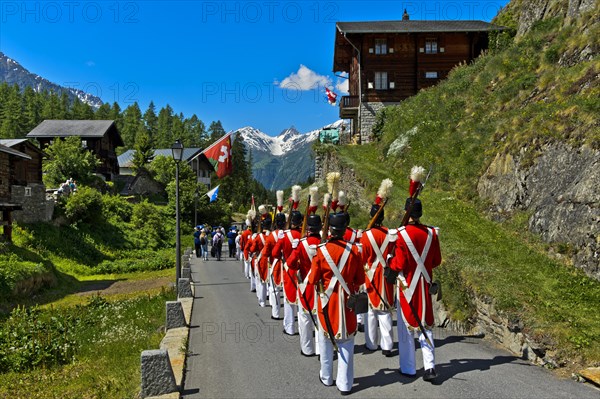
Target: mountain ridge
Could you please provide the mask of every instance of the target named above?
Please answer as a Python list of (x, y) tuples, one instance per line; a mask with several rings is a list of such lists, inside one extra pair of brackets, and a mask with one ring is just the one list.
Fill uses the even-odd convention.
[(10, 85), (17, 84), (22, 91), (26, 87), (32, 87), (34, 91), (39, 92), (47, 91), (61, 94), (65, 91), (71, 102), (76, 98), (96, 109), (102, 105), (103, 101), (98, 97), (78, 89), (65, 87), (52, 82), (38, 75), (31, 72), (15, 60), (9, 57), (4, 53), (0, 51), (0, 83), (5, 82)]

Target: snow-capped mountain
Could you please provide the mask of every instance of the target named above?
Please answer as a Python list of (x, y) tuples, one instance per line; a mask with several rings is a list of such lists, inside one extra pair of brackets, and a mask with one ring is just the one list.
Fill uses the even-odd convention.
[(28, 86), (33, 88), (37, 92), (47, 91), (59, 94), (66, 92), (70, 100), (77, 98), (95, 108), (100, 107), (103, 103), (101, 99), (95, 96), (78, 89), (64, 87), (49, 81), (41, 76), (31, 73), (16, 61), (6, 56), (4, 53), (0, 52), (0, 82), (6, 82), (10, 85), (17, 84), (21, 90)]
[[(286, 188), (298, 183), (304, 182), (314, 175), (314, 155), (312, 149), (312, 144), (318, 137), (321, 128), (302, 134), (293, 126), (284, 130), (277, 136), (271, 136), (253, 127), (248, 126), (237, 130), (235, 134), (241, 134), (249, 154), (251, 153), (253, 162), (252, 168), (254, 177), (267, 188), (273, 190)], [(325, 127), (338, 128), (343, 124), (343, 119)]]

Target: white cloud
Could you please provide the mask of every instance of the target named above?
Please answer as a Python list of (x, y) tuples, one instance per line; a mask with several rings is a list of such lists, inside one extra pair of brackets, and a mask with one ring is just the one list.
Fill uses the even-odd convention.
[(89, 67), (93, 67), (97, 64), (94, 61), (90, 60), (86, 62), (86, 65)]
[(280, 82), (276, 81), (274, 83), (283, 89), (287, 89), (303, 91), (311, 90), (318, 87), (328, 87), (332, 85), (332, 82), (330, 78), (326, 76), (320, 75), (307, 67), (301, 64), (297, 72), (291, 74)]
[(349, 92), (349, 79), (345, 78), (340, 78), (338, 77), (336, 84), (336, 90), (341, 93), (347, 95)]

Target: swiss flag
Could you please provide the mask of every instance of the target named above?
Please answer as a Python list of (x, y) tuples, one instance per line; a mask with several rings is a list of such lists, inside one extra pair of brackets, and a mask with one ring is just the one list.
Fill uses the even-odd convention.
[(337, 97), (337, 94), (326, 87), (325, 89), (328, 101), (332, 106), (335, 106)]
[(216, 171), (217, 177), (221, 178), (231, 174), (233, 169), (231, 156), (232, 154), (231, 134), (228, 134), (217, 141), (202, 152), (208, 159)]

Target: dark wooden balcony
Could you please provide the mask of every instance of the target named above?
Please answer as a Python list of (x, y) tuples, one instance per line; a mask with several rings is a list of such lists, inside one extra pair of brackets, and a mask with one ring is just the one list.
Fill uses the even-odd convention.
[(340, 118), (346, 119), (355, 117), (358, 113), (359, 103), (359, 96), (343, 96), (340, 101)]

